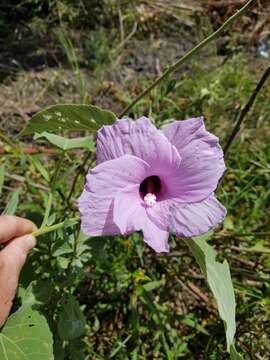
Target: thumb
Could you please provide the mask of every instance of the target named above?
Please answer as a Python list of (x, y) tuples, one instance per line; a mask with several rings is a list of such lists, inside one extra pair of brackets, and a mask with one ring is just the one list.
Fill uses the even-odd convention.
[(12, 306), (18, 284), (19, 277), (21, 269), (25, 262), (28, 252), (34, 247), (36, 243), (36, 239), (31, 235), (24, 235), (24, 236), (16, 238), (10, 241), (0, 253), (0, 326), (4, 323), (7, 317)]

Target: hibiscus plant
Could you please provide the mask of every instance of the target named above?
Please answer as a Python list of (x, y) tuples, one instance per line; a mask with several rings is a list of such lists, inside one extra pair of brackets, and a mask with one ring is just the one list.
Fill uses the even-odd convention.
[[(72, 284), (77, 281), (74, 277), (74, 264), (80, 269), (76, 276), (86, 271), (84, 264), (88, 249), (85, 239), (92, 239), (102, 242), (103, 237), (110, 237), (110, 241), (114, 242), (114, 236), (122, 236), (125, 241), (131, 241), (131, 235), (137, 231), (140, 235), (138, 242), (144, 240), (144, 246), (157, 253), (170, 253), (170, 241), (185, 242), (196, 259), (201, 270), (207, 281), (215, 299), (218, 312), (224, 323), (228, 352), (232, 359), (241, 359), (234, 346), (234, 338), (236, 329), (235, 316), (235, 300), (228, 262), (219, 262), (211, 245), (206, 241), (211, 237), (211, 233), (223, 220), (226, 215), (226, 209), (216, 198), (215, 191), (226, 168), (222, 149), (216, 136), (206, 130), (203, 117), (181, 120), (168, 120), (165, 126), (158, 128), (152, 119), (145, 117), (133, 119), (131, 111), (136, 104), (149, 93), (183, 63), (214, 39), (246, 10), (255, 1), (249, 0), (242, 8), (217, 30), (171, 66), (130, 104), (119, 116), (93, 105), (58, 104), (45, 109), (34, 115), (22, 132), (21, 136), (35, 134), (35, 139), (45, 139), (59, 149), (60, 155), (52, 176), (44, 166), (36, 161), (33, 165), (39, 169), (48, 182), (50, 191), (45, 197), (46, 204), (42, 224), (34, 235), (46, 241), (46, 236), (50, 235), (52, 242), (48, 256), (60, 257), (63, 253), (68, 255), (62, 266), (64, 270), (61, 283), (57, 283), (58, 295), (50, 300), (58, 308), (63, 305), (63, 309), (56, 315), (47, 307), (36, 309), (50, 293), (37, 294), (33, 291), (37, 283), (33, 282), (21, 295), (22, 307), (10, 317), (0, 336), (2, 347), (0, 354), (1, 359), (20, 359), (20, 351), (24, 352), (27, 359), (38, 359), (31, 354), (39, 353), (39, 359), (53, 359), (51, 330), (58, 333), (60, 340), (54, 339), (54, 352), (60, 346), (69, 346), (69, 341), (76, 339), (83, 335), (87, 325), (81, 308), (73, 295)], [(65, 156), (71, 156), (75, 149), (84, 149), (86, 156), (80, 167), (71, 171), (74, 175), (66, 194), (60, 194), (66, 204), (60, 214), (52, 212), (54, 195), (59, 191), (57, 183), (61, 176), (61, 163)], [(68, 136), (68, 131), (87, 132), (87, 136), (76, 138)], [(85, 167), (94, 153), (97, 162), (85, 173)], [(79, 177), (85, 177), (84, 186), (75, 194)], [(41, 338), (47, 345), (44, 349), (39, 347), (36, 337)], [(164, 343), (165, 350), (168, 358), (173, 359), (168, 346)], [(44, 319), (47, 310), (49, 328)], [(72, 247), (68, 247), (67, 242), (71, 240)], [(17, 338), (19, 333), (24, 334), (21, 339)], [(71, 172), (64, 176), (72, 176)], [(31, 324), (27, 324), (30, 316)], [(56, 316), (58, 323), (55, 327)]]

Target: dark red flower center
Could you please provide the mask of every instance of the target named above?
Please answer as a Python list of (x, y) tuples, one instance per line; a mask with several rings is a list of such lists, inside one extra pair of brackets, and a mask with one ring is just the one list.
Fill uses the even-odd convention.
[(161, 181), (159, 177), (155, 175), (153, 175), (144, 179), (140, 185), (139, 189), (141, 198), (144, 199), (144, 197), (148, 194), (154, 194), (157, 198), (161, 191), (162, 185)]

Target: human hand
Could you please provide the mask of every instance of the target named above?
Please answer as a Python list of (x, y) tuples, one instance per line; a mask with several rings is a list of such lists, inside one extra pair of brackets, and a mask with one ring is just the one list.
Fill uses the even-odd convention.
[(6, 215), (0, 217), (0, 244), (4, 246), (0, 253), (0, 328), (4, 323), (8, 316), (12, 306), (18, 284), (19, 276), (26, 259), (28, 252), (35, 246), (36, 242), (35, 238), (30, 234), (37, 229), (36, 227), (31, 221), (14, 216)]

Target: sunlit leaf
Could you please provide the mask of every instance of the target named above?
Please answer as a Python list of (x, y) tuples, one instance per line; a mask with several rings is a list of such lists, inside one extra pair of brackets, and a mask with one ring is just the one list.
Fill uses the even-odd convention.
[(98, 107), (91, 105), (60, 104), (51, 106), (37, 113), (31, 118), (26, 126), (19, 135), (32, 134), (36, 132), (39, 133), (46, 131), (55, 132), (63, 130), (98, 130), (102, 125), (111, 124), (116, 120), (116, 116), (111, 112), (103, 110)]
[(231, 360), (243, 360), (242, 356), (237, 352), (234, 345), (231, 345), (230, 350), (230, 356)]
[(29, 156), (28, 158), (33, 165), (38, 171), (46, 181), (47, 182), (49, 183), (50, 181), (50, 176), (47, 170), (39, 160), (37, 157), (33, 156)]
[(53, 341), (51, 333), (45, 317), (35, 310), (32, 310), (30, 306), (24, 305), (18, 311), (11, 315), (0, 334), (0, 360), (53, 360)]
[(35, 140), (44, 137), (52, 144), (56, 146), (65, 151), (70, 150), (76, 148), (84, 148), (90, 150), (88, 151), (93, 151), (95, 147), (93, 141), (92, 137), (89, 136), (85, 137), (76, 138), (70, 139), (60, 136), (46, 132), (41, 132), (43, 133), (37, 134), (34, 137)]
[(142, 286), (144, 290), (148, 292), (149, 291), (151, 291), (161, 287), (162, 286), (164, 286), (164, 282), (163, 280), (160, 280), (156, 281), (152, 281), (147, 283), (143, 285)]
[[(227, 351), (230, 352), (234, 342), (234, 337), (236, 329), (235, 316), (235, 309), (236, 307), (234, 291), (228, 263), (225, 259), (222, 263), (216, 260), (216, 252), (206, 241), (212, 234), (206, 234), (205, 236), (197, 237), (188, 240), (187, 243), (207, 280), (218, 306), (218, 310), (221, 318), (223, 320), (226, 333)], [(236, 359), (236, 353), (241, 360), (241, 356), (236, 351), (234, 347), (234, 355), (231, 355), (231, 359)]]
[(8, 202), (3, 212), (3, 215), (14, 215), (16, 211), (18, 204), (19, 200), (20, 190), (17, 190), (12, 193), (11, 194), (9, 198)]

